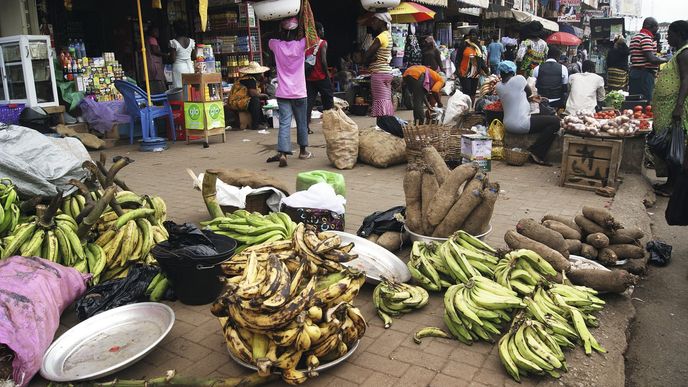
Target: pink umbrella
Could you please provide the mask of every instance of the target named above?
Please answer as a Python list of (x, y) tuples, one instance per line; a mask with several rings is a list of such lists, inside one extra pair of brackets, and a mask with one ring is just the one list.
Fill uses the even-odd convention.
[(557, 32), (550, 35), (546, 40), (547, 44), (552, 44), (564, 46), (577, 46), (581, 44), (582, 40), (572, 34), (564, 32)]

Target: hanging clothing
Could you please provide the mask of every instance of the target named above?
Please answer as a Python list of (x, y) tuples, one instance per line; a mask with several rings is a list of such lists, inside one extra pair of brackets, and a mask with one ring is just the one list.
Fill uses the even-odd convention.
[(404, 50), (404, 57), (403, 61), (406, 65), (408, 67), (416, 65), (420, 65), (422, 61), (422, 52), (417, 39), (416, 35), (411, 34), (407, 36), (406, 44)]
[(517, 62), (520, 62), (519, 73), (522, 73), (526, 77), (531, 76), (534, 68), (545, 61), (548, 51), (548, 45), (543, 39), (526, 39), (521, 42), (516, 57)]
[(194, 73), (194, 67), (191, 59), (193, 50), (195, 49), (195, 41), (189, 38), (189, 43), (187, 47), (183, 47), (176, 39), (171, 40), (169, 45), (171, 49), (175, 50), (176, 55), (173, 65), (173, 87), (178, 88), (182, 88), (182, 74), (190, 73)]

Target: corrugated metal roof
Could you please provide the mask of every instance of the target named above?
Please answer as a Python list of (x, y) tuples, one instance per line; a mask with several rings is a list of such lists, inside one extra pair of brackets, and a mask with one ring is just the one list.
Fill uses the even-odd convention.
[(447, 7), (448, 5), (448, 0), (414, 0), (414, 2), (415, 2), (428, 5), (432, 5), (436, 6)]

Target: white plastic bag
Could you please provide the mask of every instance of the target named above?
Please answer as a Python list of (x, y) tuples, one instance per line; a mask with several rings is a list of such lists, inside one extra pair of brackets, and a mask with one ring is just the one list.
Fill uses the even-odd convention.
[(346, 199), (342, 196), (336, 194), (332, 186), (324, 182), (312, 185), (305, 191), (299, 191), (283, 199), (282, 203), (292, 208), (302, 208), (325, 209), (340, 214), (345, 214), (345, 209)]
[(442, 90), (443, 95), (451, 95), (454, 88), (455, 81), (453, 80), (447, 80)]
[(446, 107), (443, 123), (443, 125), (447, 125), (454, 122), (456, 119), (470, 110), (471, 102), (470, 97), (458, 90), (447, 100)]
[[(251, 194), (258, 194), (267, 191), (273, 192), (266, 202), (271, 211), (276, 212), (280, 210), (280, 202), (285, 196), (283, 192), (273, 187), (265, 187), (256, 189), (246, 186), (241, 188), (227, 184), (218, 179), (216, 183), (216, 198), (218, 203), (222, 206), (233, 206), (239, 208), (246, 208), (246, 197)], [(187, 171), (194, 181), (193, 187), (201, 191), (204, 174), (202, 173), (197, 176), (189, 168)]]

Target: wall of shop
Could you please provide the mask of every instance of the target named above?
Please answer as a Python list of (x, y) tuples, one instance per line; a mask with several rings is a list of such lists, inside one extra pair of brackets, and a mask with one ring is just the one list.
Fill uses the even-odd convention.
[(0, 36), (9, 36), (27, 34), (38, 34), (39, 28), (35, 0), (2, 0), (0, 3)]

